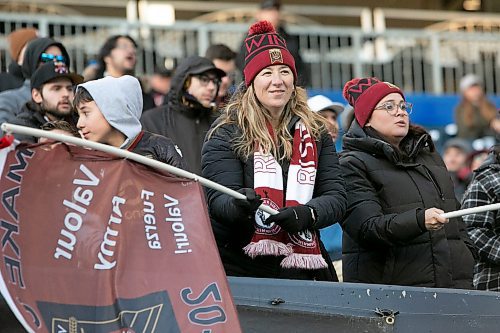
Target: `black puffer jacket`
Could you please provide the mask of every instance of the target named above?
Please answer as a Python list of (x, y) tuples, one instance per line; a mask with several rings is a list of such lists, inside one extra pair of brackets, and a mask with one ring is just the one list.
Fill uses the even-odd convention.
[[(45, 118), (38, 110), (38, 106), (32, 102), (27, 102), (23, 107), (20, 112), (12, 122), (14, 124), (33, 128), (40, 129), (43, 124), (47, 122)], [(16, 134), (15, 136), (17, 140), (33, 143), (37, 142), (39, 138), (31, 136), (20, 134)]]
[(204, 139), (208, 130), (215, 119), (214, 108), (205, 108), (192, 96), (186, 93), (184, 86), (187, 79), (197, 68), (197, 64), (185, 61), (177, 68), (172, 80), (172, 86), (166, 100), (166, 104), (143, 113), (141, 120), (142, 125), (145, 130), (171, 138), (176, 145), (180, 148), (188, 170), (197, 174), (201, 174), (201, 151)]
[[(44, 115), (44, 112), (39, 109), (41, 108), (32, 101), (25, 103), (21, 111), (11, 123), (32, 128), (40, 129), (42, 125), (48, 121)], [(20, 134), (15, 134), (16, 139), (27, 142), (34, 143), (40, 140), (36, 137)], [(68, 115), (60, 119), (68, 122), (76, 127), (77, 119), (78, 121), (76, 112), (72, 112)]]
[[(226, 194), (206, 188), (210, 216), (215, 237), (227, 275), (281, 278), (330, 279), (324, 276), (309, 276), (300, 274), (287, 276), (290, 272), (285, 273), (280, 271), (279, 264), (282, 258), (270, 257), (259, 257), (252, 259), (243, 253), (242, 248), (249, 243), (254, 232), (253, 217), (249, 217), (233, 204), (233, 199)], [(234, 138), (240, 136), (241, 132), (236, 125), (223, 125), (204, 143), (202, 154), (202, 176), (234, 190), (254, 187), (254, 179), (253, 157), (245, 160), (236, 155), (233, 146)], [(345, 185), (340, 173), (338, 158), (331, 139), (326, 133), (317, 144), (319, 159), (315, 189), (312, 198), (307, 204), (315, 209), (317, 216), (317, 228), (323, 228), (340, 220), (345, 212), (346, 204)], [(285, 190), (289, 165), (289, 161), (283, 161), (281, 165), (283, 172), (283, 182)], [(294, 117), (288, 127), (290, 132), (299, 118)], [(323, 256), (328, 257), (323, 247)], [(336, 275), (330, 278), (336, 279)]]
[(425, 209), (436, 207), (446, 212), (460, 209), (454, 194), (452, 182), (441, 158), (435, 151), (430, 137), (423, 129), (411, 126), (408, 134), (401, 144), (405, 153), (398, 152), (391, 145), (380, 139), (367, 135), (355, 120), (344, 140), (344, 148), (340, 160), (345, 180), (348, 200), (348, 211), (342, 225), (344, 231), (343, 242), (343, 274), (345, 282), (357, 282), (431, 287), (472, 288), (472, 276), (475, 251), (466, 233), (464, 224), (461, 218), (453, 218), (440, 230), (430, 232), (426, 230), (424, 222)]
[(129, 149), (133, 152), (158, 161), (169, 164), (178, 168), (185, 169), (185, 164), (175, 147), (171, 139), (145, 131), (143, 131)]

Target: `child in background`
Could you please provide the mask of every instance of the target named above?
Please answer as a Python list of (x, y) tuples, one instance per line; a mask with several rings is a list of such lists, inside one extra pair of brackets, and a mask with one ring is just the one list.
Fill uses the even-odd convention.
[(144, 131), (139, 120), (142, 112), (142, 91), (139, 81), (134, 77), (125, 75), (118, 78), (108, 76), (98, 80), (89, 81), (77, 86), (74, 100), (74, 104), (79, 116), (77, 127), (84, 139), (109, 145), (130, 151), (177, 167), (184, 168), (184, 164), (181, 156), (171, 139)]

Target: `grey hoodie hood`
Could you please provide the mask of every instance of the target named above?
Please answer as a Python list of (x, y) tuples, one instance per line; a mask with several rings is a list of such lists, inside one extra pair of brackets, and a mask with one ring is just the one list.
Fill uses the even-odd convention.
[(84, 88), (89, 92), (105, 118), (112, 127), (118, 130), (127, 137), (126, 143), (135, 138), (142, 131), (142, 126), (139, 120), (142, 113), (143, 100), (141, 87), (138, 79), (132, 76), (125, 75), (118, 78), (108, 76), (101, 79), (86, 82), (77, 86), (77, 92), (80, 87)]

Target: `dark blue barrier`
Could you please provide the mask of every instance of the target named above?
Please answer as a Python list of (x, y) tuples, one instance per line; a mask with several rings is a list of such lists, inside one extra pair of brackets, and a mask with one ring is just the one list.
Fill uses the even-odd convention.
[[(442, 95), (438, 96), (426, 94), (406, 94), (407, 101), (413, 103), (413, 112), (410, 117), (412, 122), (427, 127), (441, 127), (454, 122), (454, 110), (461, 98), (457, 95)], [(307, 91), (310, 97), (318, 94), (322, 94), (337, 102), (347, 103), (343, 97), (341, 91), (324, 91), (311, 89)], [(500, 105), (500, 96), (488, 96), (488, 98), (498, 106)]]

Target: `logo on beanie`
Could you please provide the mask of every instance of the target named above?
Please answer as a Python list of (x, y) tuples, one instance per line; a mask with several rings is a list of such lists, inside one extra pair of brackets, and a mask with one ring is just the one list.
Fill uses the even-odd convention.
[(400, 89), (399, 87), (389, 82), (382, 82), (385, 84), (388, 86), (390, 87), (388, 88)]
[(283, 57), (280, 49), (269, 49), (269, 52), (271, 64), (278, 63), (283, 63)]
[(68, 72), (68, 70), (65, 64), (66, 63), (60, 62), (54, 62), (54, 69), (55, 73), (62, 74), (67, 74)]

